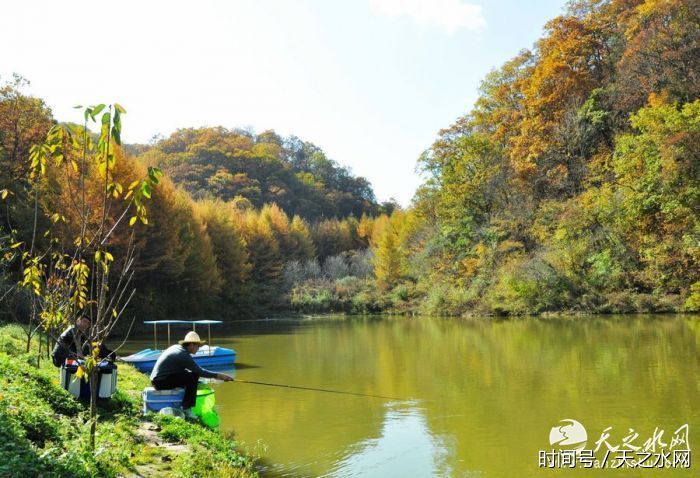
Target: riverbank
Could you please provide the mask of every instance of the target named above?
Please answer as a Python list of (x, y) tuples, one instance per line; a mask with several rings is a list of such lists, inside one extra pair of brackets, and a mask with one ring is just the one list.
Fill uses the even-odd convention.
[[(325, 280), (306, 281), (295, 286), (288, 292), (289, 304), (296, 313), (335, 313), (342, 312), (354, 314), (374, 313), (400, 315), (432, 315), (464, 317), (478, 316), (563, 315), (603, 314), (666, 313), (700, 312), (700, 290), (693, 289), (691, 295), (642, 293), (628, 290), (609, 292), (586, 291), (582, 294), (557, 290), (549, 291), (544, 287), (517, 285), (509, 288), (475, 289), (437, 283), (428, 285), (422, 282), (402, 281), (391, 287), (379, 287), (375, 280), (346, 277), (335, 281)], [(553, 293), (562, 297), (553, 298)]]
[(158, 416), (140, 417), (141, 391), (148, 383), (147, 377), (126, 364), (119, 364), (118, 388), (112, 399), (100, 409), (95, 452), (89, 451), (88, 432), (88, 409), (60, 387), (57, 370), (44, 355), (37, 366), (37, 340), (33, 340), (30, 352), (26, 353), (26, 336), (23, 328), (17, 325), (0, 324), (0, 477), (19, 476), (128, 477), (253, 477), (258, 475), (254, 469), (255, 459), (238, 452), (236, 442), (230, 437), (183, 420)]

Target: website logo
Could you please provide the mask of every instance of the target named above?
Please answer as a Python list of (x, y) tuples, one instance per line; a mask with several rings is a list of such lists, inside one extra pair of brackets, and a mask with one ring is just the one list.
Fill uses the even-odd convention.
[(591, 446), (587, 447), (588, 434), (584, 426), (575, 419), (563, 419), (550, 429), (549, 438), (550, 450), (539, 450), (539, 468), (546, 468), (634, 468), (691, 468), (691, 452), (689, 440), (689, 427), (687, 423), (680, 426), (671, 434), (665, 434), (665, 430), (658, 427), (641, 434), (633, 428), (618, 431), (609, 426), (603, 429), (599, 437)]
[(575, 450), (579, 450), (585, 447), (587, 440), (587, 433), (583, 425), (578, 421), (571, 419), (563, 419), (555, 426), (551, 428), (549, 438), (550, 446), (562, 449)]

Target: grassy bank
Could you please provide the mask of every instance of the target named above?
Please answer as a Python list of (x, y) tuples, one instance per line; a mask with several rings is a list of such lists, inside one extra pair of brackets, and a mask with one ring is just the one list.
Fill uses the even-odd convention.
[(193, 423), (161, 416), (149, 416), (147, 421), (140, 416), (140, 392), (148, 383), (147, 376), (122, 363), (119, 368), (118, 390), (110, 401), (100, 409), (96, 449), (91, 453), (88, 444), (88, 409), (60, 387), (57, 369), (44, 357), (37, 368), (37, 350), (33, 347), (29, 354), (25, 353), (26, 337), (21, 326), (0, 324), (0, 477), (20, 476), (93, 477), (131, 476), (242, 477), (256, 476), (253, 459), (238, 452), (232, 439)]
[(316, 280), (299, 283), (289, 290), (288, 297), (291, 308), (300, 313), (325, 313), (342, 312), (355, 314), (378, 313), (417, 315), (466, 316), (570, 315), (585, 314), (673, 313), (700, 312), (700, 288), (694, 288), (689, 296), (666, 294), (641, 293), (634, 291), (599, 292), (590, 290), (585, 292), (571, 290), (559, 284), (542, 284), (521, 279), (502, 282), (488, 287), (484, 284), (467, 287), (463, 287), (442, 283), (427, 284), (420, 281), (400, 281), (391, 287), (381, 287), (371, 278), (362, 279), (350, 276), (335, 280)]

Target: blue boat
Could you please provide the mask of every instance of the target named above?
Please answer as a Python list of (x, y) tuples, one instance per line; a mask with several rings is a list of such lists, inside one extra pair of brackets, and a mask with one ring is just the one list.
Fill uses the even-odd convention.
[(197, 353), (193, 355), (195, 362), (203, 368), (230, 367), (234, 365), (236, 354), (235, 350), (217, 346), (211, 346), (211, 324), (222, 324), (222, 321), (206, 320), (193, 321), (171, 320), (161, 320), (159, 321), (145, 321), (144, 324), (154, 325), (154, 349), (147, 348), (126, 357), (122, 358), (123, 361), (132, 364), (140, 371), (146, 373), (152, 371), (162, 351), (158, 349), (157, 338), (157, 325), (167, 325), (168, 345), (170, 345), (170, 324), (191, 324), (195, 331), (197, 325), (207, 325), (208, 329), (208, 344), (201, 346)]

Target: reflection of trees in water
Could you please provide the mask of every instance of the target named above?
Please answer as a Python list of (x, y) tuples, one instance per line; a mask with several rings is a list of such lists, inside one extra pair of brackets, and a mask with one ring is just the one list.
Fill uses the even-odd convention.
[[(456, 471), (479, 470), (506, 472), (531, 464), (539, 449), (545, 446), (549, 428), (561, 418), (577, 418), (594, 435), (610, 424), (622, 432), (631, 426), (643, 433), (665, 425), (655, 417), (670, 417), (685, 423), (699, 404), (694, 384), (697, 374), (697, 333), (683, 318), (635, 317), (559, 319), (475, 320), (412, 319), (352, 320), (306, 325), (283, 324), (282, 330), (250, 327), (243, 357), (261, 368), (242, 371), (240, 378), (415, 399), (431, 434), (449, 443), (447, 463)], [(236, 383), (229, 394), (221, 394), (222, 418), (250, 436), (264, 437), (274, 462), (313, 463), (304, 472), (327, 470), (362, 443), (381, 438), (388, 405), (382, 400), (303, 391), (281, 390)]]
[[(578, 417), (593, 433), (600, 433), (605, 426), (613, 425), (622, 433), (631, 427), (651, 433), (656, 426), (662, 426), (653, 417), (671, 417), (684, 423), (699, 404), (695, 389), (683, 377), (697, 377), (697, 364), (691, 358), (698, 355), (691, 333), (680, 318), (638, 317), (627, 318), (585, 318), (554, 320), (523, 319), (501, 322), (471, 322), (456, 332), (451, 325), (423, 325), (438, 330), (433, 332), (442, 344), (442, 349), (429, 351), (430, 357), (427, 361), (445, 372), (433, 374), (429, 389), (433, 390), (436, 401), (427, 414), (431, 430), (439, 434), (456, 434), (456, 457), (465, 460), (471, 469), (511, 471), (531, 462), (533, 454), (546, 445), (545, 438), (551, 424), (562, 418)], [(463, 413), (462, 417), (436, 419), (435, 409), (447, 415)], [(429, 373), (421, 377), (423, 382), (431, 380)]]

